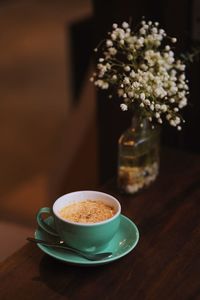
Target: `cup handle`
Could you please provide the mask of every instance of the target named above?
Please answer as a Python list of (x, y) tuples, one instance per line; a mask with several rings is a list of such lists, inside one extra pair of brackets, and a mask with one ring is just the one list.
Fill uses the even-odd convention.
[(46, 213), (52, 215), (52, 210), (48, 207), (44, 207), (40, 209), (37, 214), (36, 217), (37, 222), (40, 227), (46, 232), (54, 236), (59, 236), (57, 232), (43, 220), (42, 215), (44, 213)]

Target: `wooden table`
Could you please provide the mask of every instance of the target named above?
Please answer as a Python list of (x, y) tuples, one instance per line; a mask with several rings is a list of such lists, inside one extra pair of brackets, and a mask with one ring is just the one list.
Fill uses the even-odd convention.
[(200, 156), (191, 155), (175, 151), (167, 151), (161, 159), (161, 171), (158, 179), (150, 188), (135, 196), (119, 195), (113, 182), (102, 189), (118, 197), (122, 206), (122, 212), (136, 223), (140, 232), (140, 240), (136, 248), (126, 256), (112, 263), (103, 266), (89, 267), (71, 266), (58, 261), (44, 254), (35, 245), (27, 244), (18, 252), (5, 261), (1, 266), (1, 275), (0, 284), (1, 288), (0, 299), (5, 300), (18, 299), (22, 300), (31, 299), (130, 299), (143, 300), (147, 299), (188, 300), (200, 299)]

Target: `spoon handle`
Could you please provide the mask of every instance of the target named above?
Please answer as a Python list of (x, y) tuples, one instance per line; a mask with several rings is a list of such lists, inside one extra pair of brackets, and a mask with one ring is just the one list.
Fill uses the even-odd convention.
[(74, 249), (64, 245), (57, 243), (50, 242), (38, 239), (28, 237), (27, 240), (34, 243), (39, 244), (37, 243), (42, 244), (44, 244), (42, 245), (53, 247), (67, 250), (73, 252), (82, 256), (88, 259), (91, 259), (87, 257), (89, 256), (83, 253), (78, 250)]

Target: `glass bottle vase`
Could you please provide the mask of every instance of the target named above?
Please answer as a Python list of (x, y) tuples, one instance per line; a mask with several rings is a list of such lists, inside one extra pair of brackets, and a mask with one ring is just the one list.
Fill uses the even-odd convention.
[(141, 118), (137, 115), (132, 118), (132, 126), (123, 133), (119, 139), (118, 148), (118, 185), (121, 191), (129, 194), (133, 194), (149, 186), (153, 182), (154, 182), (159, 172), (160, 154), (159, 156), (160, 140), (160, 128), (156, 126), (153, 130), (151, 123), (146, 119), (141, 120)]

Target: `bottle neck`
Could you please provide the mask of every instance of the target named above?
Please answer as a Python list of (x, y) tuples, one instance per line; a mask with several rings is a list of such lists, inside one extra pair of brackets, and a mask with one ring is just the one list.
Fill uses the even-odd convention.
[(142, 115), (140, 111), (136, 111), (136, 109), (133, 113), (133, 114), (131, 122), (131, 128), (140, 129), (140, 130), (143, 129), (149, 129), (151, 126), (149, 120)]

